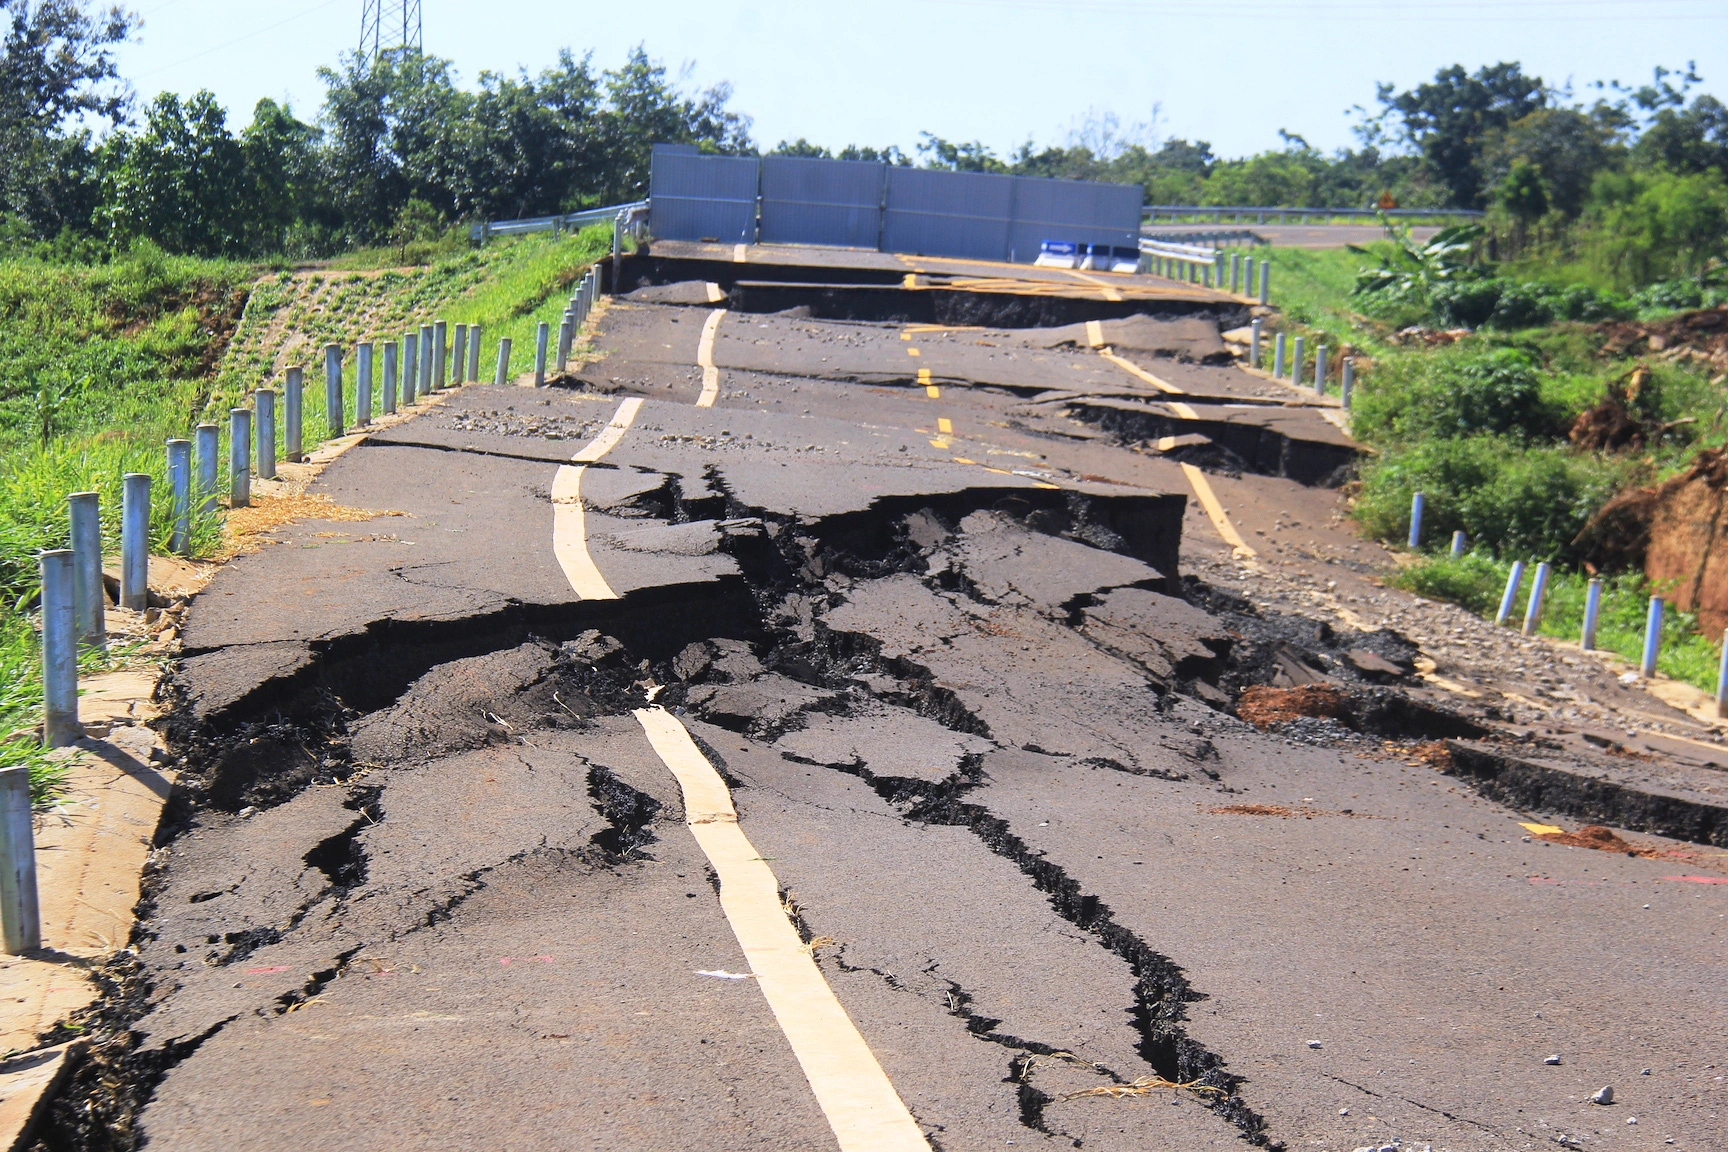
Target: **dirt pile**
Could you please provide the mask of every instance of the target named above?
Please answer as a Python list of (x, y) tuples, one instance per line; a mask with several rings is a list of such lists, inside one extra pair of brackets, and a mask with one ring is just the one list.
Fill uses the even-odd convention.
[(1280, 688), (1265, 686), (1253, 686), (1244, 690), (1236, 705), (1237, 713), (1241, 719), (1261, 729), (1302, 717), (1336, 719), (1348, 714), (1350, 702), (1347, 694), (1336, 688), (1321, 684), (1307, 684), (1292, 688)]
[(1553, 832), (1536, 834), (1537, 839), (1568, 846), (1623, 853), (1630, 856), (1641, 856), (1649, 858), (1659, 858), (1665, 854), (1661, 851), (1638, 846), (1620, 837), (1608, 828), (1597, 825), (1588, 825), (1572, 832)]
[(1625, 490), (1598, 511), (1579, 538), (1592, 562), (1603, 568), (1642, 568), (1649, 580), (1680, 610), (1697, 612), (1702, 630), (1711, 635), (1728, 626), (1728, 510), (1724, 504), (1728, 485), (1728, 452), (1709, 448), (1698, 455), (1690, 468), (1660, 485)]
[(1607, 358), (1650, 354), (1669, 360), (1684, 360), (1708, 367), (1717, 372), (1728, 372), (1728, 305), (1684, 313), (1658, 321), (1611, 321), (1595, 326), (1605, 337), (1600, 353)]

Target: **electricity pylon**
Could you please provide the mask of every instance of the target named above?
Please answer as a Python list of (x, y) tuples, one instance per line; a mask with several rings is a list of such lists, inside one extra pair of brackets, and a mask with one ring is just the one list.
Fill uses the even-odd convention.
[(368, 63), (381, 52), (399, 49), (411, 49), (418, 53), (423, 48), (421, 0), (362, 0), (362, 23), (359, 54), (363, 63)]

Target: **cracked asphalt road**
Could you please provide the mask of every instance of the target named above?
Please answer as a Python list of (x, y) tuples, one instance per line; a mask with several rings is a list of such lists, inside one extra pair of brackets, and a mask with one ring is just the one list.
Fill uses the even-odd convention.
[[(614, 302), (598, 322), (599, 358), (546, 390), (471, 386), (334, 461), (314, 487), (338, 504), (399, 516), (287, 526), (220, 574), (189, 613), (173, 731), (188, 781), (151, 867), (145, 918), (109, 1010), (126, 1030), (100, 1046), (55, 1113), (56, 1147), (96, 1147), (78, 1116), (120, 1117), (159, 1148), (893, 1148), (819, 1104), (822, 1052), (795, 1048), (740, 942), (748, 934), (692, 828), (684, 791), (632, 712), (663, 706), (718, 773), (808, 955), (931, 1148), (1538, 1148), (1728, 1147), (1723, 1078), (1725, 886), (1669, 879), (1715, 866), (1559, 847), (1527, 838), (1514, 811), (1428, 766), (1433, 708), (1464, 705), (1409, 673), (1418, 645), (1344, 611), (1387, 562), (1335, 520), (1337, 492), (1287, 478), (1347, 441), (1316, 403), (1227, 364), (1217, 329), (1241, 319), (1228, 300), (1206, 313), (1032, 331), (726, 312), (712, 344), (719, 398), (702, 409), (698, 344), (716, 293), (660, 284)], [(1258, 731), (1230, 712), (1243, 684), (1291, 684), (1293, 674), (1430, 708), (1395, 732), (1312, 722)], [(554, 553), (557, 471), (615, 419), (626, 396), (644, 398), (616, 443), (582, 471), (580, 544), (617, 598), (580, 596)], [(1181, 464), (1204, 468), (1257, 557), (1231, 553)], [(1227, 404), (1278, 449), (1251, 453), (1191, 411)], [(1129, 406), (1132, 428), (1088, 413), (1101, 397)], [(1326, 603), (1297, 604), (1297, 590), (1327, 582)]]

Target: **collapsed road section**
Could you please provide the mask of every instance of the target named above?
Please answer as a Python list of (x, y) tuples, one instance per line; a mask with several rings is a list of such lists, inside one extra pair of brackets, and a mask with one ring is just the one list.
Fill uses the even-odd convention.
[[(1289, 468), (1307, 444), (1349, 448), (1321, 403), (1234, 368), (1220, 332), (1241, 322), (1242, 302), (1143, 277), (1026, 277), (973, 295), (1061, 299), (1061, 325), (1016, 326), (1018, 303), (966, 322), (827, 311), (808, 266), (757, 249), (725, 259), (797, 300), (793, 312), (755, 313), (716, 267), (680, 268), (658, 250), (652, 274), (602, 313), (592, 361), (541, 390), (471, 385), (342, 456), (317, 481), (323, 496), (376, 519), (293, 523), (219, 574), (188, 617), (172, 733), (183, 781), (157, 842), (135, 945), (101, 972), (113, 994), (85, 1021), (90, 1050), (50, 1112), (43, 1148), (165, 1147), (1060, 1148), (1629, 1146), (1625, 1132), (1699, 1149), (1722, 1142), (1712, 1036), (1724, 1022), (1720, 887), (1674, 879), (1711, 865), (1559, 846), (1519, 827), (1529, 816), (1459, 784), (1445, 740), (1505, 751), (1505, 720), (1420, 680), (1424, 651), (1394, 629), (1277, 611), (1193, 577), (1196, 568), (1271, 587), (1283, 579), (1283, 524), (1334, 503), (1337, 467)], [(1247, 451), (1225, 426), (1256, 419), (1295, 448)], [(824, 257), (841, 287), (889, 257)], [(1095, 415), (1119, 401), (1169, 422), (1128, 426)], [(872, 289), (916, 296), (931, 265)], [(1337, 565), (1337, 597), (1373, 569)]]

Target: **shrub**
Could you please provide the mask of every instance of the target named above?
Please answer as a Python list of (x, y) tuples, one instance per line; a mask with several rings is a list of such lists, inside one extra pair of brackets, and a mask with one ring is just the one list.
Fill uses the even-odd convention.
[(1478, 328), (1488, 322), (1499, 302), (1504, 283), (1497, 279), (1464, 279), (1437, 283), (1429, 289), (1429, 300), (1434, 322), (1443, 328)]
[(1489, 320), (1491, 327), (1507, 330), (1546, 326), (1556, 319), (1558, 293), (1547, 285), (1536, 282), (1502, 280), (1500, 294)]
[(1481, 350), (1475, 347), (1455, 346), (1449, 349), (1388, 359), (1364, 380), (1354, 407), (1353, 429), (1358, 437), (1375, 444), (1491, 433), (1526, 439), (1553, 437), (1563, 417), (1542, 399), (1542, 380), (1533, 357), (1515, 349)]
[(1407, 536), (1411, 495), (1418, 490), (1425, 494), (1424, 535), (1437, 543), (1460, 529), (1490, 553), (1521, 558), (1566, 559), (1572, 555), (1572, 542), (1592, 512), (1620, 485), (1622, 465), (1555, 446), (1528, 447), (1504, 437), (1486, 436), (1427, 440), (1386, 451), (1366, 466), (1353, 514), (1370, 534), (1382, 539), (1401, 540)]

